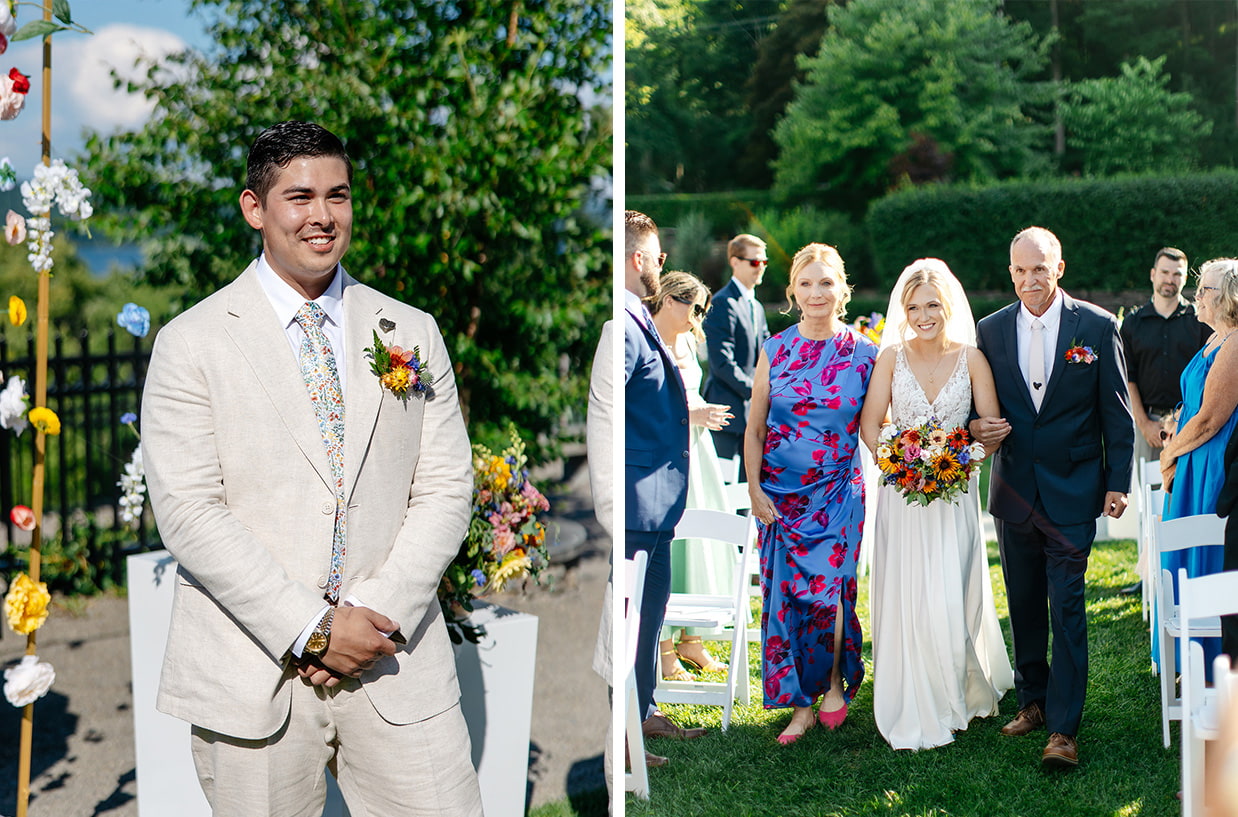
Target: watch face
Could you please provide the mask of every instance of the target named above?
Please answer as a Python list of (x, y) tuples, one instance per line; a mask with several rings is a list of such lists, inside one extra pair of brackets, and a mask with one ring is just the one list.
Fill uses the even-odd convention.
[(304, 651), (316, 656), (321, 655), (327, 647), (328, 641), (327, 635), (321, 632), (315, 631), (310, 636), (305, 644)]

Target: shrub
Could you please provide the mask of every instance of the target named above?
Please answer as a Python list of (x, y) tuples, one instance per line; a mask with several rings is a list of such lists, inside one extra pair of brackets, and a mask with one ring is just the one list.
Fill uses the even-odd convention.
[(1147, 272), (1159, 247), (1169, 245), (1181, 248), (1195, 264), (1212, 257), (1238, 253), (1238, 170), (1173, 176), (1133, 176), (1108, 179), (1005, 182), (983, 187), (934, 185), (896, 192), (873, 203), (864, 222), (870, 239), (878, 289), (890, 289), (907, 262), (930, 255), (947, 261), (966, 289), (1009, 290), (1008, 249), (1012, 235), (1033, 223), (1051, 230), (1061, 239), (1067, 267), (1062, 285), (1069, 290), (1123, 290), (1147, 288)]
[(768, 207), (772, 200), (768, 191), (758, 190), (737, 190), (710, 193), (690, 194), (671, 194), (627, 195), (625, 201), (625, 208), (642, 212), (648, 215), (662, 228), (679, 223), (692, 213), (697, 213), (715, 228), (714, 237), (724, 240), (744, 231), (756, 210)]

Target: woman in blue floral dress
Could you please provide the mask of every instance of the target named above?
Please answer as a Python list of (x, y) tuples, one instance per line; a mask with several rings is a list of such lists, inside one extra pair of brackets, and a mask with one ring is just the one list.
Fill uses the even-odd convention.
[(769, 339), (764, 346), (755, 374), (745, 448), (752, 512), (759, 521), (763, 602), (762, 624), (764, 701), (766, 708), (794, 707), (792, 719), (777, 740), (785, 745), (794, 742), (813, 725), (813, 704), (821, 698), (817, 719), (832, 730), (846, 717), (847, 704), (863, 680), (862, 635), (856, 611), (856, 569), (864, 517), (864, 490), (858, 448), (859, 417), (878, 347), (841, 321), (850, 295), (842, 259), (832, 246), (810, 243), (793, 258), (787, 295), (801, 315), (798, 324)]

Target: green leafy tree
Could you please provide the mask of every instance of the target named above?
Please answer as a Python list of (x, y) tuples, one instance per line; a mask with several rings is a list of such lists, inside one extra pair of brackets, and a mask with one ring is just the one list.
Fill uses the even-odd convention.
[(782, 196), (797, 197), (825, 189), (831, 207), (857, 208), (906, 181), (993, 179), (1031, 172), (1044, 164), (1048, 130), (1033, 119), (1032, 110), (1046, 98), (1044, 89), (1026, 78), (1043, 65), (1045, 46), (1026, 23), (1013, 23), (1000, 13), (1000, 0), (853, 0), (844, 7), (829, 8), (829, 26), (816, 57), (803, 61), (808, 74), (774, 134), (781, 152), (775, 164), (776, 189)]
[(627, 192), (695, 192), (733, 188), (744, 183), (738, 175), (740, 158), (753, 127), (745, 90), (762, 39), (773, 27), (781, 4), (746, 0), (637, 0), (626, 5), (628, 40), (625, 61)]
[(243, 185), (245, 152), (258, 132), (276, 122), (293, 118), (319, 122), (344, 138), (356, 168), (354, 241), (344, 264), (357, 277), (436, 316), (453, 357), (473, 438), (502, 447), (506, 424), (518, 426), (536, 461), (554, 452), (567, 420), (580, 419), (587, 398), (587, 368), (610, 303), (609, 233), (581, 213), (610, 174), (609, 4), (600, 0), (511, 0), (501, 3), (388, 0), (193, 0), (193, 10), (213, 20), (208, 54), (185, 53), (132, 86), (155, 101), (154, 117), (139, 130), (89, 140), (89, 176), (96, 199), (96, 221), (115, 237), (144, 243), (149, 281), (184, 287), (186, 305), (235, 277), (260, 249), (260, 238), (241, 220), (236, 199)]
[(1068, 86), (1061, 106), (1067, 134), (1068, 151), (1074, 155), (1084, 174), (1098, 176), (1141, 171), (1175, 172), (1193, 169), (1198, 158), (1200, 141), (1211, 132), (1212, 124), (1192, 109), (1192, 98), (1189, 94), (1172, 92), (1167, 88), (1171, 78), (1162, 72), (1165, 56), (1152, 61), (1140, 57), (1121, 66), (1121, 75), (1076, 81)]
[(767, 188), (773, 185), (773, 161), (778, 152), (772, 133), (793, 97), (794, 84), (804, 79), (801, 56), (815, 56), (826, 28), (826, 9), (830, 4), (842, 5), (845, 0), (790, 0), (771, 33), (759, 42), (757, 59), (746, 86), (746, 101), (752, 121), (751, 131), (740, 158), (739, 177), (745, 185)]

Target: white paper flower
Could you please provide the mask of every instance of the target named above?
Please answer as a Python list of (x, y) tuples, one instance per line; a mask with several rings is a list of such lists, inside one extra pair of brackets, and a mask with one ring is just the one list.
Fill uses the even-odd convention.
[(886, 424), (881, 427), (878, 439), (883, 442), (888, 442), (898, 436), (898, 428), (892, 424)]
[(7, 38), (11, 38), (17, 32), (17, 23), (9, 6), (8, 0), (0, 0), (0, 34)]
[(9, 703), (16, 707), (23, 707), (42, 697), (47, 693), (55, 679), (55, 671), (51, 664), (39, 661), (38, 656), (26, 655), (18, 665), (5, 670), (4, 694)]
[(140, 521), (143, 509), (146, 489), (144, 481), (144, 469), (141, 446), (134, 449), (130, 462), (125, 467), (118, 486), (122, 488), (123, 494), (119, 501), (122, 519), (136, 529)]
[(11, 430), (17, 435), (21, 434), (28, 425), (26, 414), (28, 408), (24, 382), (20, 376), (12, 375), (9, 380), (7, 385), (0, 393), (0, 427)]

